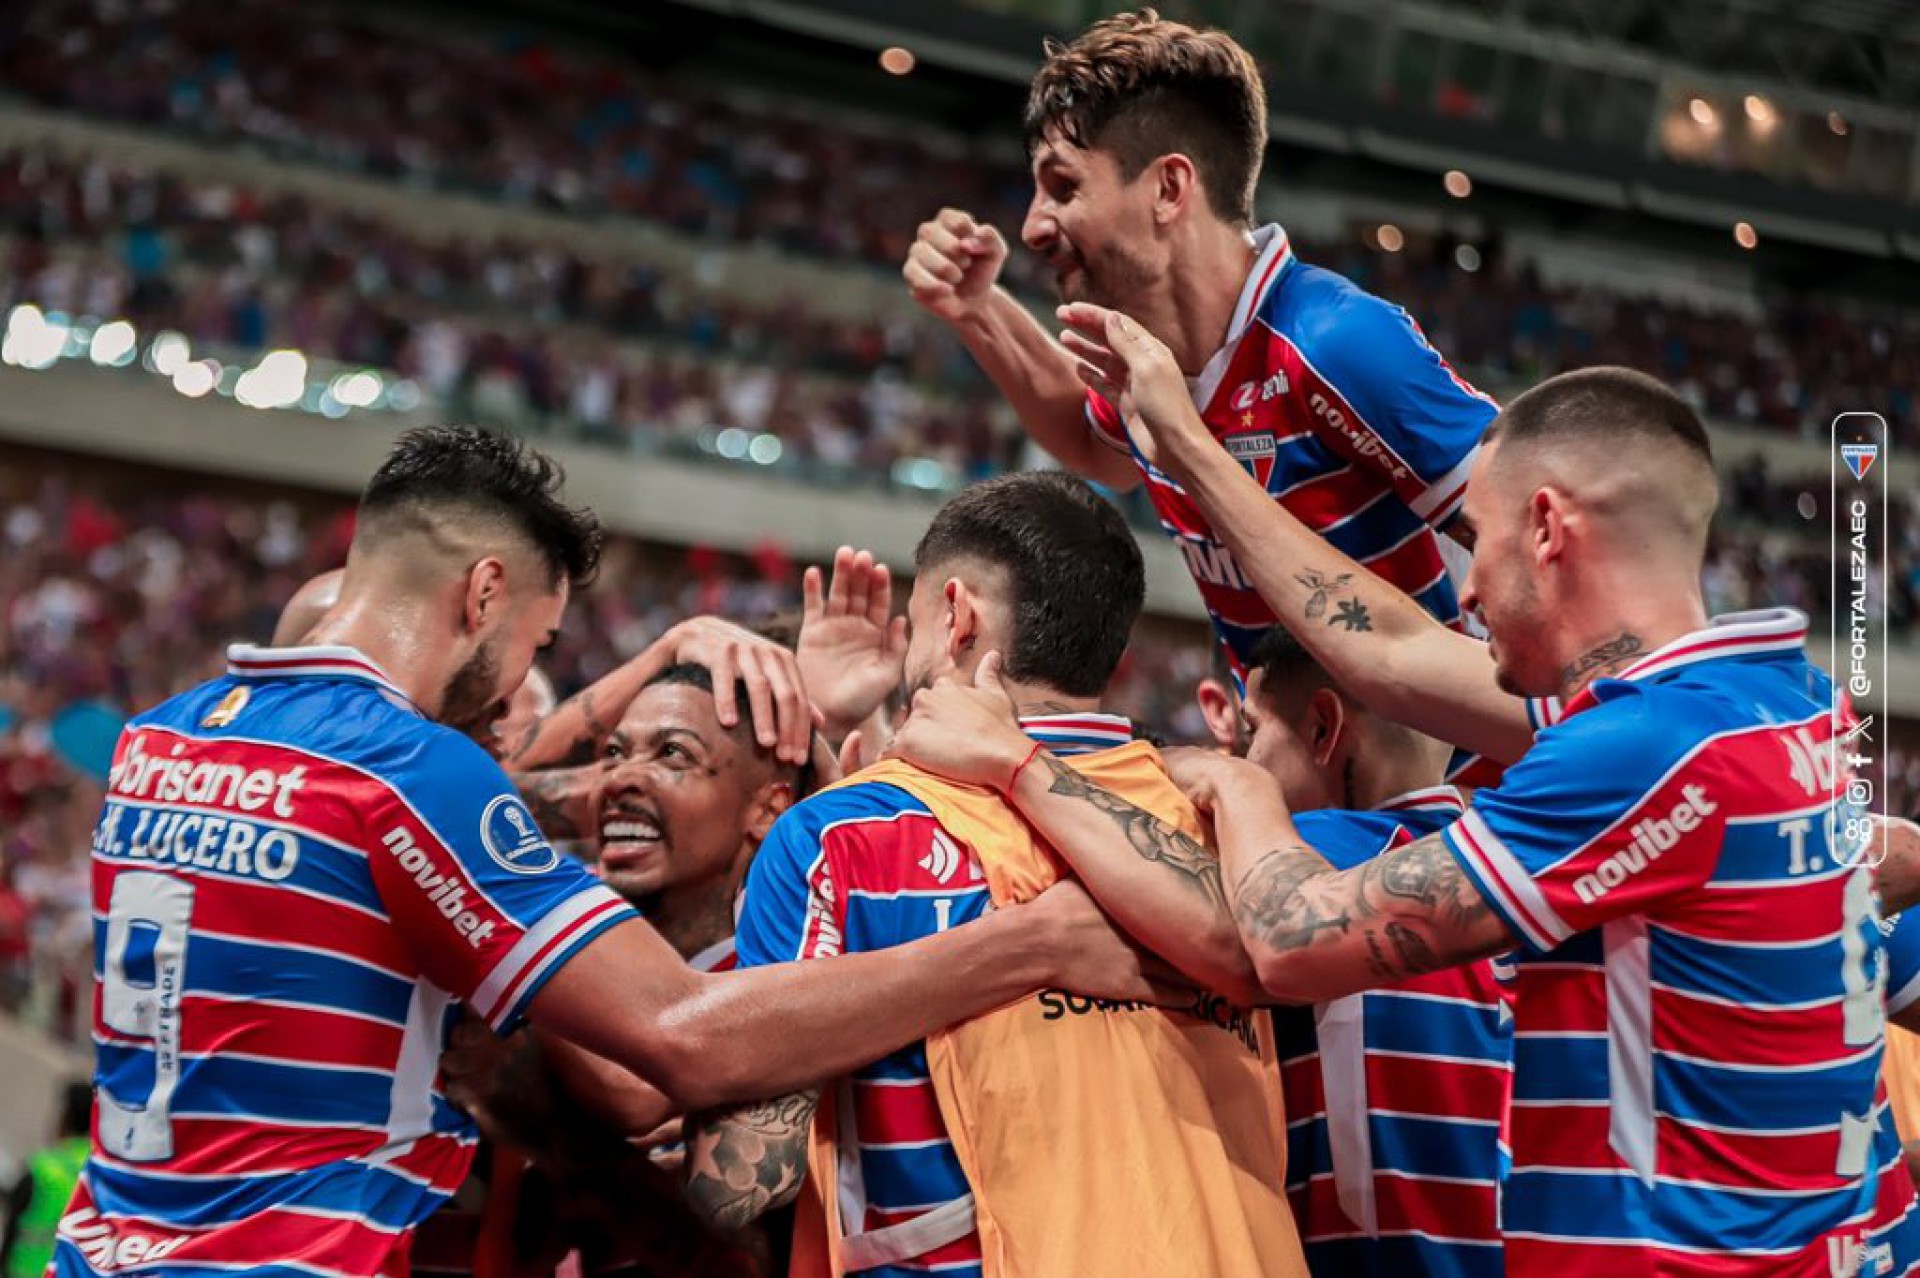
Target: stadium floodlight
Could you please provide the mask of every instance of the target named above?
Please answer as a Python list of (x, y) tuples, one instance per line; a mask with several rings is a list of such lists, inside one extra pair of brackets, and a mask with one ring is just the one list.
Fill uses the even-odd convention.
[(782, 441), (775, 434), (763, 433), (753, 437), (748, 449), (748, 455), (753, 462), (763, 465), (772, 465), (780, 459), (783, 451)]
[(383, 383), (378, 375), (368, 369), (340, 374), (334, 378), (329, 388), (332, 398), (345, 408), (369, 408), (378, 401), (383, 389)]
[(411, 380), (403, 379), (393, 383), (386, 391), (386, 407), (392, 411), (403, 413), (409, 413), (420, 407), (425, 400), (418, 385)]
[(716, 450), (721, 457), (735, 461), (743, 459), (747, 456), (749, 445), (749, 434), (739, 427), (728, 427), (720, 432), (716, 441)]
[(1460, 244), (1455, 248), (1454, 259), (1459, 269), (1467, 273), (1477, 272), (1482, 264), (1482, 255), (1476, 247), (1470, 244)]
[(173, 389), (184, 396), (197, 399), (205, 396), (214, 390), (219, 377), (220, 365), (211, 359), (188, 362), (181, 366), (172, 378)]
[(259, 409), (287, 408), (300, 403), (306, 389), (308, 364), (304, 354), (294, 350), (275, 350), (263, 357), (258, 365), (241, 376), (235, 390), (235, 398), (244, 405)]
[(132, 362), (137, 348), (137, 334), (133, 324), (123, 320), (116, 320), (99, 326), (93, 333), (88, 348), (88, 356), (93, 364), (104, 367), (124, 367)]
[(0, 340), (0, 362), (33, 370), (42, 370), (50, 367), (63, 355), (69, 335), (69, 325), (64, 316), (57, 313), (47, 314), (31, 303), (21, 303), (10, 311), (4, 338)]
[(146, 359), (148, 367), (157, 374), (172, 378), (191, 361), (191, 348), (188, 339), (178, 332), (167, 330), (156, 335), (148, 349)]

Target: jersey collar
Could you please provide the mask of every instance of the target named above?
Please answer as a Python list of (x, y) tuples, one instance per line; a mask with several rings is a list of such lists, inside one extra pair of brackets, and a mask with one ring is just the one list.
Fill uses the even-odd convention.
[(1133, 723), (1124, 716), (1098, 712), (1020, 716), (1019, 725), (1029, 736), (1055, 754), (1065, 756), (1111, 749), (1127, 744), (1135, 738)]
[(1597, 685), (1608, 682), (1640, 682), (1701, 662), (1803, 651), (1808, 633), (1808, 617), (1797, 609), (1783, 607), (1726, 614), (1713, 618), (1707, 628), (1685, 634), (1615, 674), (1593, 680), (1567, 703), (1561, 718), (1598, 703)]
[(1249, 234), (1249, 242), (1256, 252), (1256, 258), (1239, 295), (1224, 343), (1209, 360), (1197, 377), (1188, 380), (1194, 403), (1204, 410), (1231, 363), (1234, 350), (1293, 256), (1287, 234), (1278, 223), (1263, 226)]
[(234, 644), (228, 648), (228, 669), (232, 677), (256, 681), (293, 678), (319, 678), (357, 680), (372, 684), (396, 699), (403, 706), (418, 713), (412, 701), (373, 660), (354, 648), (342, 645), (319, 645), (279, 648), (263, 647), (247, 644)]
[(1466, 804), (1458, 789), (1450, 785), (1441, 785), (1408, 792), (1387, 800), (1376, 807), (1375, 811), (1390, 812), (1419, 811), (1441, 811), (1457, 814), (1465, 814)]

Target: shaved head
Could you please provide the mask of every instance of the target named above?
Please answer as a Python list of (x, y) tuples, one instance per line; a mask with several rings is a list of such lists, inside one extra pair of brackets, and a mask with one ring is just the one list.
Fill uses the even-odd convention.
[(278, 620), (271, 642), (273, 647), (285, 647), (298, 644), (339, 599), (345, 569), (334, 569), (316, 575), (301, 586), (287, 602)]
[(1696, 569), (1704, 556), (1709, 526), (1719, 498), (1709, 438), (1699, 415), (1675, 393), (1651, 377), (1623, 368), (1601, 367), (1560, 375), (1521, 395), (1502, 411), (1485, 438), (1496, 454), (1487, 468), (1487, 479), (1504, 490), (1552, 486), (1569, 495), (1589, 517), (1611, 524), (1611, 543), (1623, 554), (1655, 552), (1688, 555)]

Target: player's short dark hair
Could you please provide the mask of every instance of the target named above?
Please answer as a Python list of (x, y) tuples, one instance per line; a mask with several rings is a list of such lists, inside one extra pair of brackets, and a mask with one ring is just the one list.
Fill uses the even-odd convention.
[(597, 569), (602, 539), (600, 523), (589, 509), (565, 505), (560, 494), (565, 474), (558, 464), (517, 437), (459, 425), (435, 425), (405, 431), (367, 485), (359, 504), (360, 521), (371, 524), (406, 513), (455, 512), (504, 521), (542, 556), (555, 587), (563, 580), (580, 587), (590, 581)]
[(1332, 677), (1307, 648), (1288, 630), (1276, 625), (1265, 631), (1252, 650), (1247, 668), (1249, 683), (1255, 671), (1262, 673), (1258, 695), (1276, 710), (1290, 714), (1305, 702), (1318, 688), (1335, 686)]
[(93, 1098), (93, 1089), (90, 1081), (75, 1079), (64, 1084), (62, 1091), (60, 1126), (60, 1135), (64, 1137), (87, 1135), (90, 1129)]
[(1139, 546), (1119, 511), (1082, 479), (1057, 470), (1008, 473), (970, 486), (941, 507), (915, 550), (915, 574), (929, 574), (963, 560), (1004, 571), (1010, 593), (1013, 632), (1003, 657), (1005, 675), (1017, 681), (1037, 683), (1074, 697), (1093, 697), (1104, 691), (1120, 661), (1144, 601), (1144, 566)]
[[(753, 736), (751, 700), (745, 680), (735, 679), (735, 699), (740, 725), (735, 731), (742, 733), (754, 752), (771, 766), (779, 777), (791, 784), (796, 801), (811, 793), (817, 781), (812, 759), (797, 768), (780, 760), (772, 751), (761, 747)], [(663, 685), (689, 686), (709, 694), (713, 693), (713, 678), (708, 667), (695, 663), (684, 662), (668, 665), (647, 680), (642, 690)]]
[(1651, 376), (1624, 367), (1600, 366), (1562, 373), (1543, 382), (1507, 403), (1487, 430), (1485, 438), (1519, 444), (1578, 438), (1600, 439), (1628, 450), (1637, 442), (1658, 441), (1677, 443), (1711, 466), (1713, 458), (1709, 434), (1698, 412), (1673, 390)]
[(1254, 196), (1267, 138), (1267, 105), (1263, 80), (1251, 54), (1225, 33), (1160, 18), (1152, 8), (1102, 18), (1068, 44), (1048, 40), (1045, 61), (1031, 82), (1023, 123), (1029, 154), (1037, 149), (1049, 129), (1076, 147), (1106, 150), (1130, 182), (1158, 157), (1178, 152), (1192, 159), (1212, 210), (1223, 219), (1246, 226), (1253, 221)]

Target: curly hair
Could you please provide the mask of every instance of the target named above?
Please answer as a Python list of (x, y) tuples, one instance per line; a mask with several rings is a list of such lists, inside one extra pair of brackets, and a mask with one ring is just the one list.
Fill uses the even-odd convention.
[(1221, 218), (1244, 225), (1252, 224), (1254, 195), (1267, 138), (1267, 107), (1264, 83), (1252, 56), (1227, 34), (1161, 18), (1151, 7), (1102, 19), (1067, 44), (1048, 40), (1045, 61), (1031, 83), (1023, 123), (1030, 154), (1050, 131), (1077, 148), (1101, 148), (1114, 156), (1128, 182), (1159, 156), (1180, 152), (1193, 160), (1211, 208)]

